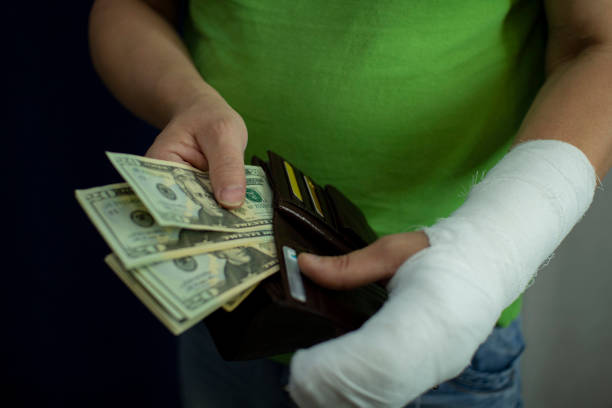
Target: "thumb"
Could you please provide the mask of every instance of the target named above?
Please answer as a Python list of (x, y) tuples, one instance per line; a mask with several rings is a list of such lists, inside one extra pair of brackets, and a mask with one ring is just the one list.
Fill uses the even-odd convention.
[(316, 283), (327, 288), (342, 290), (355, 288), (373, 282), (391, 277), (395, 271), (388, 262), (385, 262), (381, 246), (377, 240), (374, 244), (347, 254), (338, 256), (321, 256), (303, 253), (298, 256), (298, 264), (301, 271)]
[(212, 186), (216, 200), (224, 207), (229, 208), (235, 208), (240, 206), (244, 199), (246, 182), (245, 178), (244, 155), (245, 144), (240, 141), (244, 138), (234, 133), (244, 131), (246, 134), (246, 129), (230, 127), (212, 141), (206, 144), (205, 153), (209, 166), (209, 172)]
[(301, 271), (319, 285), (333, 289), (352, 289), (373, 282), (390, 279), (396, 271), (408, 258), (429, 245), (428, 238), (422, 231), (418, 231), (384, 236), (368, 246), (342, 256), (319, 256), (303, 253), (298, 256), (298, 264)]

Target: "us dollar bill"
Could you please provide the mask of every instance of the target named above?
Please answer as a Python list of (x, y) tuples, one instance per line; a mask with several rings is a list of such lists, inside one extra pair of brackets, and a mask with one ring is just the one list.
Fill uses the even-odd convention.
[(259, 230), (247, 232), (228, 232), (193, 230), (174, 227), (163, 227), (158, 224), (147, 209), (126, 182), (82, 190), (76, 190), (75, 194), (79, 203), (112, 250), (119, 258), (125, 267), (129, 269), (157, 262), (259, 242), (267, 242), (273, 240), (272, 230)]
[(236, 209), (228, 210), (221, 207), (215, 200), (208, 172), (203, 172), (186, 165), (133, 155), (107, 152), (108, 157), (116, 169), (129, 184), (160, 226), (171, 226), (189, 229), (234, 232), (272, 229), (272, 193), (263, 169), (257, 166), (245, 166), (246, 178), (246, 198), (242, 206)]
[(105, 258), (106, 262), (131, 290), (168, 329), (175, 334), (180, 334), (194, 325), (238, 295), (279, 270), (273, 243), (259, 243), (228, 250), (181, 258), (129, 270), (122, 265), (118, 258), (113, 253)]

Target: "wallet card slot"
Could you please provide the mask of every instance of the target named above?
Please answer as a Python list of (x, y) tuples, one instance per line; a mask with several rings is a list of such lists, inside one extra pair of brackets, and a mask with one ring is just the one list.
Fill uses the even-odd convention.
[(282, 250), (284, 259), (285, 270), (287, 277), (290, 294), (294, 299), (302, 302), (306, 302), (306, 295), (300, 269), (297, 262), (297, 255), (296, 250), (283, 244)]
[(317, 238), (321, 241), (316, 245), (322, 248), (321, 254), (346, 253), (354, 249), (339, 235), (337, 231), (308, 212), (301, 208), (296, 206), (289, 202), (279, 201), (277, 210), (297, 222), (302, 235), (305, 239), (316, 240)]
[(298, 200), (302, 203), (304, 203), (304, 198), (301, 191), (299, 184), (299, 179), (296, 174), (296, 170), (286, 161), (283, 161), (283, 165), (285, 172), (286, 179), (289, 186), (289, 190), (294, 198)]
[(311, 204), (314, 210), (321, 218), (325, 218), (322, 207), (321, 202), (318, 195), (317, 187), (312, 181), (309, 177), (303, 174), (303, 178), (306, 189), (307, 189)]
[(289, 201), (298, 201), (292, 195), (291, 188), (287, 179), (282, 159), (277, 155), (271, 152), (268, 152), (269, 156), (268, 170), (269, 170), (268, 176), (271, 182), (271, 187), (272, 185), (276, 204), (282, 200)]
[(296, 206), (306, 211), (313, 217), (319, 217), (324, 218), (317, 213), (317, 209), (315, 206), (315, 199), (318, 204), (319, 201), (314, 190), (311, 194), (311, 189), (308, 184), (309, 180), (313, 188), (316, 188), (315, 183), (306, 176), (302, 171), (285, 161), (284, 162), (285, 168), (291, 168), (292, 170), (287, 172), (287, 178), (291, 180), (290, 174), (295, 177), (295, 184), (298, 190), (301, 200), (298, 202), (293, 201)]
[(320, 204), (324, 214), (325, 214), (325, 222), (332, 227), (338, 232), (338, 221), (329, 198), (327, 194), (323, 188), (318, 185), (317, 184), (316, 189), (317, 193), (320, 200)]
[[(277, 196), (277, 202), (289, 203), (293, 206), (307, 212), (311, 218), (317, 218), (328, 222), (332, 220), (325, 215), (329, 214), (327, 203), (322, 199), (323, 191), (320, 187), (300, 170), (287, 161), (272, 152), (268, 152), (270, 160), (269, 165), (271, 175)], [(334, 224), (330, 223), (331, 228), (335, 228)]]

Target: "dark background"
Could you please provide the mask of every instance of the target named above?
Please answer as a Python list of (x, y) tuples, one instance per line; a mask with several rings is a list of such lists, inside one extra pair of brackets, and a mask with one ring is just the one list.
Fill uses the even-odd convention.
[(176, 338), (148, 311), (103, 262), (103, 257), (110, 251), (74, 198), (74, 189), (87, 188), (122, 181), (105, 157), (104, 151), (144, 154), (157, 131), (135, 118), (112, 97), (98, 78), (90, 62), (87, 39), (87, 20), (92, 1), (61, 2), (14, 2), (3, 15), (8, 32), (3, 61), (4, 96), (3, 157), (3, 215), (10, 225), (5, 236), (2, 294), (4, 316), (2, 365), (8, 380), (3, 380), (2, 401), (17, 401), (9, 406), (63, 407), (128, 406), (173, 407), (178, 405), (176, 358)]

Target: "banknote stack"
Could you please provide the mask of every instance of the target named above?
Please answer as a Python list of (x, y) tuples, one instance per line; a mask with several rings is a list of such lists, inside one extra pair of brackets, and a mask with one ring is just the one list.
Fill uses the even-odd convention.
[(219, 308), (231, 311), (264, 279), (279, 270), (272, 232), (272, 194), (263, 170), (256, 166), (245, 166), (246, 178), (246, 200), (240, 208), (232, 210), (222, 209), (214, 199), (208, 173), (181, 164), (118, 153), (107, 153), (110, 160), (126, 182), (76, 191), (77, 199), (113, 252), (104, 259), (108, 265), (161, 322), (174, 334), (179, 334), (191, 327)]

